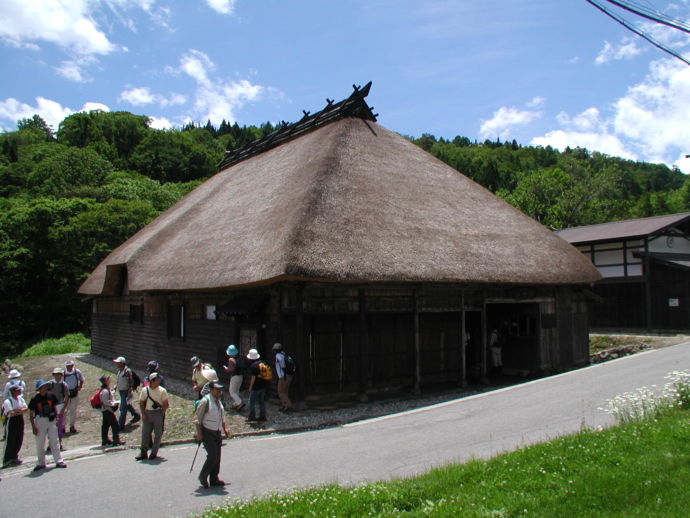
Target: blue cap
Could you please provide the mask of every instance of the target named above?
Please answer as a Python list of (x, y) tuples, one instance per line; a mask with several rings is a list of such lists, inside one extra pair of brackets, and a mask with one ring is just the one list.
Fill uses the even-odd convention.
[(36, 390), (38, 390), (43, 386), (48, 384), (48, 382), (42, 379), (40, 379), (35, 382), (35, 386)]
[(237, 348), (234, 344), (230, 344), (232, 345), (229, 345), (226, 351), (226, 354), (229, 356), (235, 356), (239, 354), (239, 352)]

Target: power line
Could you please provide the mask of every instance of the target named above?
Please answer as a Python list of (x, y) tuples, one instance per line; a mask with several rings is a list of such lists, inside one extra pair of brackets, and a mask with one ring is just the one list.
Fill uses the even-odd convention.
[[(596, 0), (585, 0), (589, 3), (594, 6), (626, 28), (648, 41), (661, 50), (673, 56), (687, 64), (690, 65), (690, 61), (677, 52), (666, 46), (642, 30), (636, 27), (626, 20), (608, 9), (602, 5)], [(615, 3), (613, 0), (605, 0)]]
[[(610, 3), (635, 14), (655, 22), (660, 23), (687, 33), (690, 33), (690, 27), (681, 21), (667, 16), (657, 11), (653, 11), (635, 2), (625, 2), (617, 0), (605, 0)], [(631, 3), (637, 6), (635, 8), (631, 7)]]

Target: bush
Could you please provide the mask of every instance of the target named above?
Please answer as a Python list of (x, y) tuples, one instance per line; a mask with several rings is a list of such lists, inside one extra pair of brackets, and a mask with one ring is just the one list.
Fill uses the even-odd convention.
[(33, 357), (51, 355), (56, 355), (72, 353), (88, 353), (91, 349), (90, 340), (81, 333), (67, 334), (61, 338), (46, 339), (35, 344), (23, 352), (19, 357)]

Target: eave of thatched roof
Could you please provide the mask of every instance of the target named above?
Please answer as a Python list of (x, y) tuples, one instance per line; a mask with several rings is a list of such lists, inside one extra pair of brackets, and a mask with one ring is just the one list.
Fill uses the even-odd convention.
[(104, 295), (107, 265), (125, 265), (130, 291), (191, 290), (229, 288), (293, 278), (359, 282), (445, 282), (506, 284), (585, 284), (601, 278), (589, 261), (564, 240), (474, 182), (395, 133), (375, 123), (347, 117), (233, 165), (216, 174), (110, 254), (78, 290), (85, 295)]

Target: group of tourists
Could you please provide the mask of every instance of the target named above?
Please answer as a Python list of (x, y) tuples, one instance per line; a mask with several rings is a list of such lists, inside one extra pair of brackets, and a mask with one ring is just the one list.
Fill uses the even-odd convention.
[(46, 438), (48, 442), (48, 450), (52, 456), (57, 468), (66, 468), (60, 452), (64, 450), (62, 440), (67, 428), (70, 433), (77, 433), (76, 423), (78, 414), (79, 394), (86, 380), (80, 370), (76, 368), (73, 360), (66, 360), (64, 369), (57, 366), (52, 373), (53, 379), (48, 381), (40, 379), (35, 382), (36, 393), (27, 403), (24, 395), (27, 389), (26, 384), (21, 378), (21, 373), (16, 369), (10, 370), (2, 395), (3, 400), (0, 413), (3, 417), (4, 426), (3, 431), (5, 442), (2, 467), (22, 465), (23, 461), (18, 457), (23, 444), (25, 422), (24, 414), (29, 413), (29, 418), (36, 444), (37, 463), (33, 471), (40, 471), (46, 467)]
[[(53, 379), (48, 381), (40, 379), (35, 382), (36, 393), (27, 403), (24, 396), (27, 388), (17, 368), (10, 370), (2, 395), (1, 411), (5, 441), (3, 467), (22, 465), (22, 461), (19, 457), (24, 435), (24, 414), (28, 413), (36, 443), (37, 461), (34, 471), (45, 469), (47, 451), (51, 454), (57, 468), (67, 467), (61, 456), (63, 435), (77, 433), (78, 406), (86, 378), (69, 359), (63, 368), (55, 368), (52, 373)], [(100, 386), (89, 399), (91, 406), (101, 411), (101, 445), (105, 447), (125, 444), (119, 434), (125, 426), (142, 421), (140, 451), (134, 460), (147, 461), (159, 459), (158, 451), (161, 445), (166, 415), (170, 405), (168, 395), (158, 362), (150, 361), (147, 365), (147, 374), (143, 382), (128, 365), (125, 357), (119, 356), (113, 360), (117, 374), (104, 374), (99, 377)], [(221, 486), (226, 483), (219, 478), (222, 436), (229, 437), (222, 400), (223, 385), (213, 367), (196, 356), (191, 358), (192, 370), (191, 380), (196, 399), (193, 419), (196, 441), (206, 449), (207, 458), (198, 477), (202, 487)], [(247, 422), (266, 422), (266, 391), (273, 378), (273, 370), (256, 349), (250, 349), (246, 355), (241, 355), (237, 347), (232, 343), (226, 350), (227, 360), (223, 368), (229, 377), (230, 408), (238, 412), (246, 406), (241, 395), (244, 379), (249, 394)], [(281, 343), (274, 343), (272, 350), (275, 355), (274, 367), (277, 379), (277, 390), (282, 412), (290, 412), (293, 406), (289, 396), (289, 389), (296, 370), (295, 362), (283, 349)], [(135, 396), (136, 391), (141, 384), (143, 389)], [(133, 416), (127, 424), (127, 414)]]

